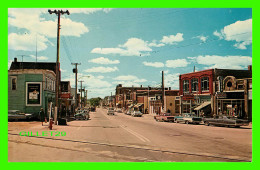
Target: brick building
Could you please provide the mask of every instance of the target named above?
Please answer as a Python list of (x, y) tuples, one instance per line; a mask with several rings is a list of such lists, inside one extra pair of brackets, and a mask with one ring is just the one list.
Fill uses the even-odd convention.
[(202, 113), (206, 116), (210, 116), (222, 114), (238, 117), (251, 120), (252, 111), (252, 103), (250, 103), (252, 88), (250, 90), (250, 80), (252, 83), (252, 68), (250, 65), (247, 70), (218, 69), (211, 69), (195, 72), (179, 75), (180, 92), (181, 102), (180, 113), (191, 113), (193, 112), (199, 115)]

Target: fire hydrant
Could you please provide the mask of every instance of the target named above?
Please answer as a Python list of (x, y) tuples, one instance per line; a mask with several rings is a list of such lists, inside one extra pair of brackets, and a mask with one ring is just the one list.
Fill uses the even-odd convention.
[(50, 118), (49, 121), (49, 129), (52, 130), (53, 120), (53, 118)]

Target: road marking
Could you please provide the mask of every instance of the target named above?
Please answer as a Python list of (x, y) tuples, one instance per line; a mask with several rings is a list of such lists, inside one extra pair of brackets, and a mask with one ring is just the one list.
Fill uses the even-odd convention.
[(124, 125), (120, 125), (120, 127), (124, 129), (133, 135), (140, 139), (141, 141), (146, 142), (150, 142), (150, 140), (145, 137), (141, 135), (136, 132), (135, 132), (132, 130), (128, 128), (124, 127)]

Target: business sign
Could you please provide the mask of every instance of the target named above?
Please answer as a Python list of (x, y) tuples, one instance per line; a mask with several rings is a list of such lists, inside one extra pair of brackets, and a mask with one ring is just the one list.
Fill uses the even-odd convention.
[(26, 85), (26, 105), (29, 106), (41, 106), (41, 100), (42, 86), (41, 82), (27, 82)]
[(216, 94), (217, 98), (222, 99), (220, 98), (224, 99), (227, 98), (227, 94), (223, 92), (220, 92), (219, 94), (219, 92)]
[(183, 94), (182, 100), (194, 100), (194, 95), (190, 93), (186, 93), (186, 95), (184, 92), (184, 96)]

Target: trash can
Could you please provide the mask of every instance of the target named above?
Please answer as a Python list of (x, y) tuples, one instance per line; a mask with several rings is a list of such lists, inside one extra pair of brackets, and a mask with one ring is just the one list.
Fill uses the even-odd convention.
[(64, 118), (58, 118), (58, 125), (67, 125), (67, 120)]

